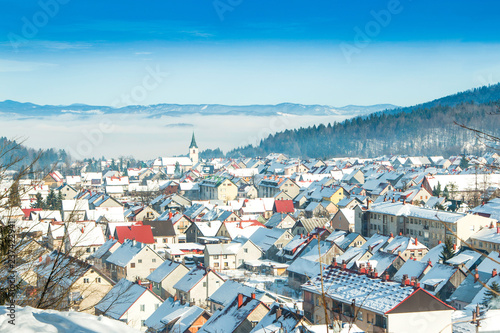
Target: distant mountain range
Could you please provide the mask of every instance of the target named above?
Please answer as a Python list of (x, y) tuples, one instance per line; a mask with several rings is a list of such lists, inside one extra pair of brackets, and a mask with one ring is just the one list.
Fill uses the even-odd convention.
[(66, 106), (46, 105), (39, 105), (31, 103), (23, 103), (7, 100), (0, 103), (0, 114), (9, 114), (24, 117), (32, 117), (55, 116), (65, 114), (71, 114), (88, 117), (98, 114), (115, 114), (120, 113), (139, 114), (153, 118), (158, 118), (162, 116), (179, 116), (195, 114), (204, 115), (236, 115), (259, 116), (294, 115), (309, 116), (323, 116), (327, 115), (358, 116), (366, 115), (376, 112), (397, 108), (397, 106), (389, 104), (382, 104), (367, 106), (350, 105), (342, 107), (336, 107), (321, 105), (306, 105), (289, 103), (285, 103), (274, 105), (258, 105), (236, 106), (213, 104), (196, 105), (160, 104), (143, 106), (139, 105), (127, 106), (119, 108), (114, 108), (107, 106), (94, 106), (82, 104), (74, 104)]
[(257, 146), (240, 147), (228, 153), (228, 157), (245, 157), (265, 156), (273, 151), (303, 158), (324, 158), (348, 156), (359, 157), (374, 157), (386, 154), (428, 155), (435, 154), (448, 156), (463, 153), (481, 153), (487, 149), (473, 132), (460, 127), (456, 123), (486, 132), (495, 136), (500, 136), (500, 83), (470, 90), (441, 98), (430, 102), (409, 107), (392, 109), (352, 118), (339, 123), (321, 124), (293, 130), (288, 130), (270, 135)]

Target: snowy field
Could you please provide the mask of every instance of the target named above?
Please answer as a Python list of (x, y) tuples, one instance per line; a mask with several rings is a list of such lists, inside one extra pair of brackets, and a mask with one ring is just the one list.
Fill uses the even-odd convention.
[(15, 319), (15, 325), (10, 324), (9, 310), (4, 306), (0, 306), (0, 332), (5, 333), (99, 333), (103, 332), (108, 333), (138, 333), (139, 331), (131, 328), (124, 323), (101, 316), (94, 316), (86, 313), (70, 312), (60, 312), (52, 310), (40, 310), (29, 307), (21, 308), (16, 306)]

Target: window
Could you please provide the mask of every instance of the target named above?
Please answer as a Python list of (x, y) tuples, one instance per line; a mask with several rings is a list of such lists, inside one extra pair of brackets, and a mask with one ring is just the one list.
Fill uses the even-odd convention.
[[(167, 238), (164, 238), (163, 241), (163, 243), (167, 243)], [(193, 232), (193, 230), (190, 231)]]
[(141, 325), (142, 327), (146, 326), (145, 321), (146, 320), (141, 320)]
[(214, 259), (219, 259), (219, 255), (214, 255)]
[(244, 248), (244, 253), (248, 253), (248, 248)]
[(203, 282), (203, 287), (206, 287), (206, 282)]
[(357, 316), (357, 320), (362, 321), (363, 321), (363, 315), (362, 311), (358, 311)]
[(224, 254), (223, 259), (227, 259), (227, 255), (225, 255)]
[(90, 248), (86, 248), (86, 252), (89, 253), (91, 252), (91, 249)]
[(219, 263), (215, 262), (214, 265), (214, 267), (219, 267)]
[(145, 311), (145, 304), (141, 304), (140, 307), (140, 311), (143, 312)]
[(84, 278), (83, 281), (85, 283), (89, 283), (89, 278)]
[(96, 280), (97, 283), (100, 283), (101, 282), (101, 278), (99, 277), (97, 277)]
[(131, 263), (130, 266), (131, 268), (135, 268), (135, 263)]
[(142, 263), (142, 259), (138, 259), (138, 262), (139, 264)]
[(160, 304), (158, 303), (156, 303), (155, 306), (155, 310), (159, 308)]
[(154, 263), (156, 263), (156, 258), (153, 258), (152, 261)]

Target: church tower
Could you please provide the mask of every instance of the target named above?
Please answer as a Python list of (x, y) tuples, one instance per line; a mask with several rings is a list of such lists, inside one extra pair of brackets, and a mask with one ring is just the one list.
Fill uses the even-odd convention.
[(193, 162), (193, 166), (198, 163), (199, 158), (198, 155), (198, 147), (196, 143), (194, 132), (193, 131), (192, 140), (189, 149), (189, 156), (192, 162)]

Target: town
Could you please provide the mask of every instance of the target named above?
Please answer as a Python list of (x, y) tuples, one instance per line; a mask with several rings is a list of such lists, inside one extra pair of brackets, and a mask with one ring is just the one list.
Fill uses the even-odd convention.
[(15, 267), (1, 266), (2, 288), (9, 289), (9, 274), (15, 275), (15, 306), (79, 312), (121, 321), (134, 330), (145, 332), (475, 332), (478, 326), (487, 327), (489, 316), (498, 316), (500, 256), (500, 155), (493, 152), (478, 156), (382, 156), (374, 158), (299, 159), (276, 152), (263, 158), (201, 159), (194, 132), (185, 157), (160, 157), (146, 162), (140, 167), (127, 167), (126, 160), (102, 159), (95, 163), (79, 161), (64, 170), (77, 170), (71, 175), (55, 167), (36, 178), (4, 169), (0, 185), (2, 194), (1, 225), (15, 230)]

